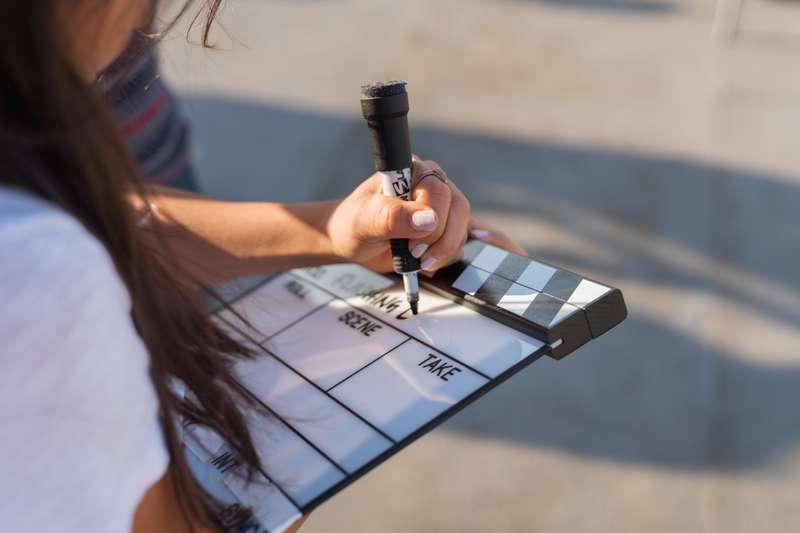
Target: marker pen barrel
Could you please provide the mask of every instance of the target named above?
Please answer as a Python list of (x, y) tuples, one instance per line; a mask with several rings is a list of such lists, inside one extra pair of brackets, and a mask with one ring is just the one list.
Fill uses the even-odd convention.
[[(407, 115), (410, 107), (404, 81), (390, 81), (362, 86), (361, 107), (368, 126), (376, 171), (380, 174), (384, 194), (410, 201), (411, 187), (411, 166), (412, 162)], [(393, 259), (393, 270), (402, 276), (406, 295), (413, 313), (417, 315), (419, 295), (419, 287), (417, 274), (421, 268), (420, 260), (409, 253), (408, 239), (393, 239), (390, 243)]]

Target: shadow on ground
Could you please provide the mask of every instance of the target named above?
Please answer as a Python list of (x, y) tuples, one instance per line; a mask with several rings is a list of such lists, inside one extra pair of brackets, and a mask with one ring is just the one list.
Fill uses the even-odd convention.
[(654, 0), (649, 1), (645, 0), (511, 0), (517, 2), (544, 4), (564, 8), (601, 10), (612, 11), (616, 13), (626, 12), (641, 13), (652, 13), (657, 14), (674, 12), (677, 8), (673, 2)]
[[(800, 190), (791, 176), (766, 175), (684, 160), (540, 141), (525, 141), (440, 129), (412, 123), (412, 144), (417, 152), (438, 160), (471, 199), (475, 210), (499, 213), (530, 222), (531, 228), (545, 222), (604, 251), (600, 255), (571, 251), (544, 240), (530, 250), (533, 255), (603, 279), (613, 279), (620, 288), (645, 286), (688, 293), (700, 302), (708, 295), (710, 305), (680, 305), (680, 298), (669, 300), (706, 334), (690, 334), (649, 312), (655, 292), (628, 291), (629, 318), (623, 325), (559, 363), (541, 360), (445, 424), (445, 430), (581, 455), (596, 459), (682, 469), (737, 470), (764, 467), (800, 442), (800, 412), (796, 409), (800, 380), (800, 364), (768, 362), (738, 351), (723, 339), (745, 325), (730, 320), (716, 297), (782, 329), (795, 330), (800, 326), (800, 298), (797, 276), (800, 236)], [(194, 125), (201, 178), (208, 194), (225, 198), (294, 201), (344, 195), (372, 170), (364, 124), (358, 117), (348, 119), (200, 95), (186, 95), (185, 106)], [(766, 354), (781, 340), (764, 338)], [(524, 240), (525, 222), (510, 233)], [(793, 347), (777, 346), (785, 353)]]

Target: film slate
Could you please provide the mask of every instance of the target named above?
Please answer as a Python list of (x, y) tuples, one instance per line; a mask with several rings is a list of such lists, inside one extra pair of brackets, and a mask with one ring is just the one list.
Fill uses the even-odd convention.
[(466, 246), (467, 258), (422, 285), (418, 315), (412, 314), (402, 286), (396, 276), (384, 276), (355, 265), (346, 264), (300, 269), (273, 276), (230, 301), (235, 314), (226, 309), (215, 314), (215, 320), (254, 350), (254, 358), (235, 362), (234, 375), (261, 409), (246, 408), (248, 425), (263, 467), (248, 484), (243, 477), (242, 466), (224, 440), (206, 428), (196, 425), (184, 427), (184, 453), (199, 482), (225, 505), (222, 520), (250, 533), (278, 533), (380, 464), (542, 356), (561, 357), (619, 322), (626, 314), (620, 291), (567, 272), (475, 242)]
[(438, 294), (461, 303), (490, 318), (545, 342), (551, 346), (551, 357), (561, 359), (593, 338), (598, 337), (624, 320), (627, 312), (621, 291), (563, 269), (515, 254), (477, 240), (466, 243), (462, 260), (457, 263), (439, 271), (431, 278), (422, 277), (421, 281), (426, 288)]

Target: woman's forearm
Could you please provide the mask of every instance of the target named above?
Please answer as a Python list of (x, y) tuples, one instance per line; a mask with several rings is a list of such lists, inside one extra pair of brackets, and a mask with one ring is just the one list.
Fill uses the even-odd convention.
[[(434, 271), (458, 259), (470, 228), (482, 228), (482, 238), (500, 246), (508, 246), (525, 253), (499, 233), (470, 218), (469, 202), (455, 184), (444, 176), (440, 167), (431, 161), (415, 160), (413, 169), (414, 183), (412, 196), (407, 200), (384, 195), (381, 175), (376, 173), (366, 179), (345, 198), (337, 201), (296, 204), (230, 202), (216, 200), (166, 187), (150, 186), (147, 192), (148, 200), (157, 208), (154, 216), (165, 229), (166, 242), (153, 242), (153, 246), (170, 248), (183, 267), (199, 281), (209, 284), (238, 277), (338, 262), (354, 262), (379, 272), (390, 272), (394, 265), (389, 243), (394, 239), (407, 239), (410, 253), (419, 259), (424, 270)], [(147, 208), (140, 196), (130, 193), (130, 199), (144, 221), (141, 231), (152, 238), (159, 234), (148, 231)]]
[[(336, 201), (294, 204), (237, 202), (225, 202), (160, 186), (150, 188), (149, 200), (155, 207), (155, 214), (166, 229), (165, 233), (169, 245), (185, 270), (206, 283), (224, 281), (238, 277), (265, 273), (306, 266), (313, 266), (341, 261), (333, 252), (327, 230), (328, 220), (338, 204)], [(142, 202), (132, 197), (138, 211), (144, 215), (147, 211)]]

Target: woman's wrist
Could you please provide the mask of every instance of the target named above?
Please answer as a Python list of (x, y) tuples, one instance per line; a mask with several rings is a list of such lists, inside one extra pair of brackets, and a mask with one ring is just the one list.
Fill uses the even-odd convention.
[[(335, 244), (335, 236), (330, 230), (330, 222), (342, 200), (289, 204), (251, 204), (259, 214), (256, 235), (255, 246), (244, 251), (240, 258), (245, 266), (245, 270), (254, 274), (344, 262), (349, 259), (338, 254)], [(252, 226), (247, 232), (253, 232)]]
[(347, 261), (337, 253), (335, 242), (336, 235), (331, 232), (330, 222), (342, 200), (331, 200), (318, 202), (298, 204), (284, 204), (283, 208), (289, 213), (291, 219), (296, 222), (287, 227), (288, 232), (292, 234), (287, 237), (292, 243), (289, 247), (294, 250), (299, 261), (296, 267), (320, 265)]

